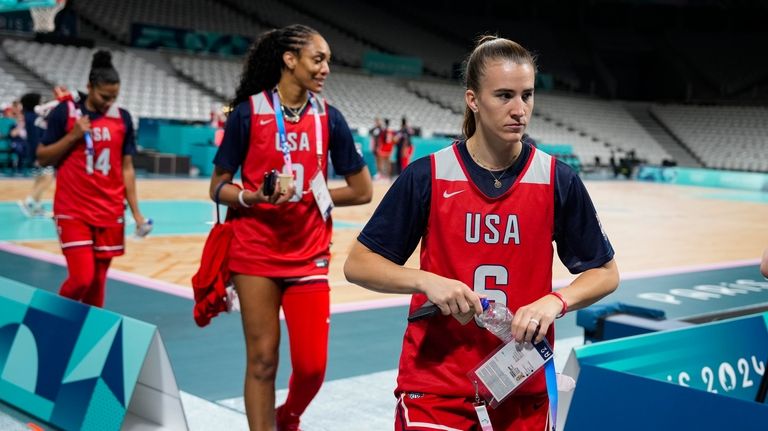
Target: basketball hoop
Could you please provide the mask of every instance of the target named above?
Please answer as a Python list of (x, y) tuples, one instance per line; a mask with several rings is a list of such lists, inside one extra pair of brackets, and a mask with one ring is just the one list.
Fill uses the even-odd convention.
[(63, 9), (66, 4), (66, 0), (56, 0), (55, 4), (51, 6), (31, 7), (29, 9), (33, 22), (33, 28), (36, 33), (49, 33), (55, 31), (55, 18), (59, 11)]

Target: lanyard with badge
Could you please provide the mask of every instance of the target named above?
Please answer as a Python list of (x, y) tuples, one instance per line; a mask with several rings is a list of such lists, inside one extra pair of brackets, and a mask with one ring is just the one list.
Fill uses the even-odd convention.
[[(94, 160), (95, 150), (91, 134), (91, 133), (87, 131), (84, 134), (85, 146), (85, 150), (86, 162), (85, 167), (87, 175), (92, 175), (94, 172)], [(83, 114), (81, 110), (75, 106), (74, 102), (68, 101), (69, 112), (73, 115), (75, 119), (81, 118)]]
[[(318, 163), (318, 169), (316, 174), (312, 178), (309, 183), (312, 192), (323, 220), (326, 221), (330, 215), (333, 204), (322, 170), (323, 147), (321, 121), (319, 113), (319, 105), (314, 95), (308, 91), (308, 96), (313, 112), (315, 127), (316, 151)], [(272, 91), (273, 106), (278, 132), (280, 149), (283, 155), (284, 166), (282, 171), (284, 176), (289, 176), (293, 177), (293, 171), (290, 150), (287, 140), (287, 136), (284, 119), (280, 108), (281, 104), (279, 96), (277, 91)], [(304, 184), (297, 184), (296, 194), (290, 201), (298, 201), (304, 192), (300, 188)]]
[(547, 431), (556, 431), (558, 400), (558, 389), (561, 385), (563, 391), (573, 390), (573, 381), (570, 377), (557, 375), (554, 364), (553, 352), (546, 339), (534, 345), (511, 342), (500, 347), (470, 373), (470, 377), (475, 389), (475, 399), (473, 405), (482, 431), (493, 431), (486, 403), (481, 396), (490, 402), (491, 407), (497, 407), (540, 368), (544, 367), (549, 408), (548, 417)]

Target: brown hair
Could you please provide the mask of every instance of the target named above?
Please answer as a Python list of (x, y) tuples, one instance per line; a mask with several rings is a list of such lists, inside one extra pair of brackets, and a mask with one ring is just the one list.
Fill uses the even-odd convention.
[[(465, 87), (478, 93), (481, 79), (485, 72), (485, 66), (489, 60), (503, 59), (520, 65), (529, 64), (534, 68), (534, 74), (537, 68), (534, 56), (527, 50), (519, 44), (511, 40), (491, 35), (483, 35), (478, 38), (475, 48), (467, 59), (464, 74)], [(474, 113), (467, 105), (465, 112), (462, 130), (466, 139), (474, 135), (476, 128)]]

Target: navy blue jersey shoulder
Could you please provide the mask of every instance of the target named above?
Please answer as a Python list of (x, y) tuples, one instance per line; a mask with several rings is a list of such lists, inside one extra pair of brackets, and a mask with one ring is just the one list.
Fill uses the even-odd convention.
[[(226, 122), (224, 137), (212, 163), (225, 170), (234, 173), (239, 169), (245, 158), (249, 144), (252, 112), (250, 100), (239, 103), (229, 115)], [(359, 172), (365, 165), (363, 158), (356, 152), (354, 141), (347, 123), (340, 111), (331, 105), (327, 105), (328, 109), (329, 137), (329, 146), (331, 161), (335, 172), (341, 176)]]
[(66, 126), (68, 115), (68, 111), (67, 104), (63, 103), (60, 103), (47, 115), (47, 127), (40, 141), (44, 145), (48, 145), (54, 143), (66, 134)]
[[(431, 160), (428, 156), (411, 163), (392, 185), (357, 239), (370, 249), (397, 264), (404, 264), (413, 252), (426, 231), (430, 208), (431, 186)], [(579, 273), (589, 269), (598, 267), (611, 260), (614, 253), (609, 241), (603, 233), (592, 202), (578, 175), (566, 163), (557, 160), (555, 175), (555, 204), (554, 237), (559, 258), (572, 273)], [(520, 173), (531, 150), (526, 144), (520, 158), (511, 168), (507, 177), (502, 178), (504, 186), (500, 191), (494, 188), (492, 178), (485, 170), (472, 162), (464, 142), (457, 142), (457, 146), (473, 181), (489, 196), (498, 195), (506, 190)], [(498, 179), (501, 172), (494, 173)]]
[[(47, 127), (40, 141), (44, 145), (49, 145), (55, 143), (67, 134), (66, 126), (69, 115), (68, 103), (60, 103), (47, 115)], [(125, 133), (123, 145), (123, 155), (132, 155), (136, 154), (136, 150), (135, 135), (132, 118), (129, 112), (123, 108), (119, 108), (120, 115), (125, 127)], [(89, 111), (84, 105), (84, 101), (76, 104), (83, 114), (88, 116), (92, 121), (99, 118), (104, 115), (97, 112)]]
[(38, 144), (40, 140), (43, 130), (35, 124), (35, 121), (38, 117), (36, 113), (29, 111), (24, 111), (23, 115), (24, 117), (28, 148), (34, 149)]

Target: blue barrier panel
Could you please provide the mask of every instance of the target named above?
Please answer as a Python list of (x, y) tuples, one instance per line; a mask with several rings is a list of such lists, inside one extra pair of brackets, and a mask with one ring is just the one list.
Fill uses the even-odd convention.
[(118, 430), (128, 423), (153, 429), (158, 425), (172, 424), (174, 429), (187, 429), (175, 381), (161, 340), (155, 326), (102, 309), (90, 307), (23, 284), (5, 280), (0, 285), (0, 400), (63, 430)]
[(215, 131), (214, 127), (199, 125), (160, 124), (158, 130), (157, 150), (162, 153), (168, 153), (186, 156), (191, 156), (193, 145), (198, 144), (212, 144)]
[(577, 388), (565, 426), (565, 431), (613, 431), (720, 430), (765, 431), (768, 414), (768, 406), (669, 384), (593, 366), (584, 366), (581, 371)]
[(166, 120), (151, 119), (145, 118), (141, 118), (139, 121), (139, 125), (137, 131), (137, 143), (142, 147), (148, 149), (157, 149), (159, 128), (161, 123), (167, 123)]
[(252, 42), (249, 37), (238, 35), (163, 26), (133, 22), (131, 26), (131, 46), (150, 49), (165, 48), (189, 51), (238, 56), (245, 54)]
[(218, 149), (219, 148), (209, 144), (194, 144), (191, 148), (190, 161), (192, 165), (198, 167), (200, 176), (210, 176), (213, 172), (214, 165), (213, 160)]
[(375, 75), (390, 75), (395, 76), (418, 77), (422, 75), (423, 63), (420, 57), (410, 57), (393, 55), (376, 51), (372, 51), (368, 50), (363, 53), (362, 64), (363, 62), (363, 69)]
[(747, 172), (725, 171), (710, 169), (671, 167), (642, 166), (638, 171), (637, 180), (659, 182), (674, 184), (689, 185), (758, 191), (768, 191), (768, 174)]
[[(714, 323), (591, 344), (574, 349), (563, 373), (577, 377), (577, 384), (570, 403), (564, 430), (643, 429), (735, 429), (764, 430), (768, 419), (768, 406), (754, 402), (768, 357), (768, 312)], [(725, 420), (722, 427), (717, 424)]]

